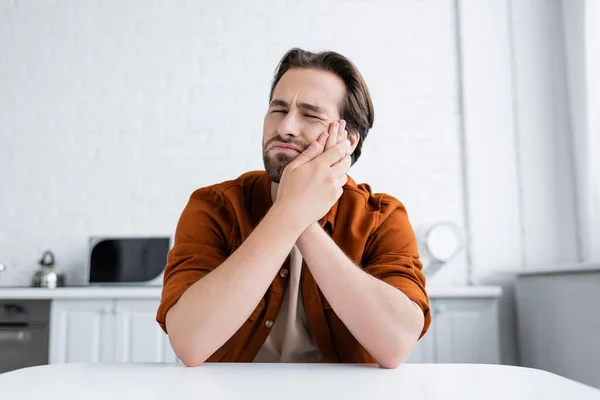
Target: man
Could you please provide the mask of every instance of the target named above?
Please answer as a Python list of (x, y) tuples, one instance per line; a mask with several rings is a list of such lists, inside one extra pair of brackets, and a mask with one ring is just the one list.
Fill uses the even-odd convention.
[(376, 363), (385, 368), (394, 368), (405, 360), (430, 325), (429, 305), (415, 237), (403, 204), (389, 195), (372, 193), (369, 185), (356, 183), (345, 173), (360, 156), (362, 145), (373, 122), (374, 112), (367, 86), (358, 71), (348, 59), (334, 52), (313, 53), (293, 48), (281, 59), (272, 86), (263, 131), (263, 156), (265, 171), (249, 172), (233, 180), (196, 190), (183, 211), (176, 230), (174, 245), (168, 255), (162, 298), (156, 320), (169, 336), (174, 351), (186, 366), (196, 366), (206, 361), (243, 362), (331, 362)]

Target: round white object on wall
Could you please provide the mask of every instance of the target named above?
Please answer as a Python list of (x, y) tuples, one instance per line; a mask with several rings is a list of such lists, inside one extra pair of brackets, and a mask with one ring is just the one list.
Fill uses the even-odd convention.
[(453, 258), (461, 249), (463, 245), (462, 230), (456, 225), (449, 222), (442, 222), (432, 225), (427, 231), (424, 238), (424, 244), (430, 256), (437, 261), (443, 262), (447, 262)]

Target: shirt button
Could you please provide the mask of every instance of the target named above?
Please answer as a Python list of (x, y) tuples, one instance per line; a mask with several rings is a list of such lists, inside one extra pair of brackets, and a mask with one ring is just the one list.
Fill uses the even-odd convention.
[(271, 327), (272, 329), (273, 324), (274, 324), (272, 320), (268, 320), (265, 322), (265, 326), (270, 329)]
[(289, 273), (288, 269), (281, 269), (279, 274), (282, 278), (286, 278), (287, 277)]

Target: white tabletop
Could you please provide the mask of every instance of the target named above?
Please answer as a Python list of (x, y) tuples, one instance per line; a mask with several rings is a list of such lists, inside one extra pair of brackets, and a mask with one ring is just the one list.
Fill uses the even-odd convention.
[(577, 400), (600, 399), (600, 390), (564, 378), (544, 371), (510, 366), (465, 364), (405, 364), (392, 371), (366, 365), (320, 364), (234, 364), (212, 363), (190, 369), (180, 364), (140, 363), (96, 363), (91, 364), (59, 364), (27, 368), (0, 375), (0, 398), (25, 400), (34, 399), (100, 399), (104, 400), (139, 399), (147, 400), (156, 399), (276, 399), (280, 400), (345, 399), (426, 399), (430, 400), (443, 399), (503, 399), (518, 400), (544, 399)]

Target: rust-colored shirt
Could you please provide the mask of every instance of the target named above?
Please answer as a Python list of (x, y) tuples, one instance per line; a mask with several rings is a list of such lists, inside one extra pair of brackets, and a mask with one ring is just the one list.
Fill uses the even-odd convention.
[[(187, 288), (216, 268), (232, 254), (251, 233), (272, 205), (270, 180), (264, 171), (252, 171), (232, 180), (199, 189), (193, 193), (184, 209), (176, 229), (173, 248), (169, 251), (164, 277), (162, 297), (156, 318), (162, 329), (168, 333), (165, 324), (166, 313), (178, 300)], [(373, 194), (367, 184), (356, 184), (350, 177), (341, 197), (327, 214), (320, 220), (320, 224), (350, 259), (367, 273), (399, 289), (423, 310), (425, 322), (420, 338), (428, 330), (431, 320), (429, 305), (416, 239), (405, 209), (401, 202), (387, 194)], [(354, 337), (334, 312), (303, 260), (301, 282), (303, 303), (313, 339), (320, 351), (324, 362), (375, 363), (374, 359)], [(288, 275), (278, 273), (262, 299), (248, 319), (228, 341), (206, 361), (239, 362), (251, 362), (261, 349), (279, 312), (288, 284)], [(290, 256), (280, 268), (289, 270)]]

